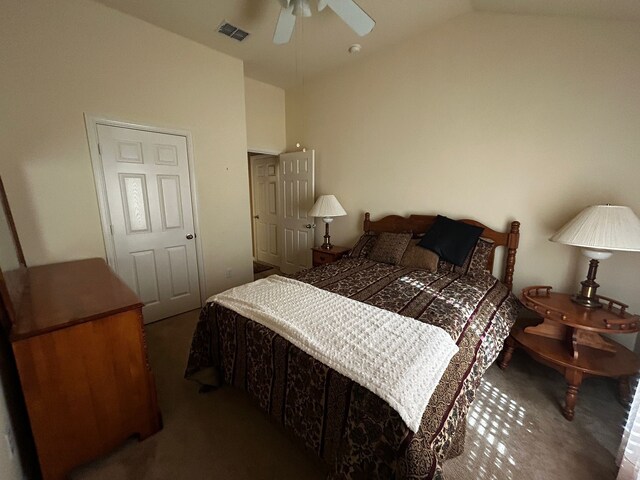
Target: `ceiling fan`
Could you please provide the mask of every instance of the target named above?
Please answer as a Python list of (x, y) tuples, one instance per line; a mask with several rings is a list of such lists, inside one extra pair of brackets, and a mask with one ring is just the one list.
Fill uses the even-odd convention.
[[(369, 15), (356, 4), (354, 0), (317, 0), (317, 10), (321, 11), (328, 6), (350, 27), (359, 35), (363, 36), (367, 34), (373, 29), (375, 22)], [(282, 7), (275, 31), (273, 40), (275, 44), (283, 44), (288, 43), (292, 35), (295, 25), (296, 17), (310, 17), (312, 13), (311, 8), (309, 4), (310, 0), (278, 0)]]

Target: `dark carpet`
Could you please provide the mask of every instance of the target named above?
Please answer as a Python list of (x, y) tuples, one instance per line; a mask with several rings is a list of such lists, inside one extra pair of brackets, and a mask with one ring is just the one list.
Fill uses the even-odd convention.
[(274, 268), (273, 266), (264, 264), (257, 262), (253, 261), (253, 273), (255, 274), (270, 270)]
[[(194, 311), (146, 326), (151, 367), (155, 375), (165, 429), (141, 443), (132, 439), (112, 453), (73, 472), (71, 479), (96, 480), (158, 480), (162, 479), (255, 480), (322, 479), (327, 474), (317, 460), (289, 438), (240, 391), (227, 386), (206, 394), (199, 394), (197, 385), (183, 379), (183, 373), (198, 312)], [(615, 458), (626, 410), (616, 401), (616, 383), (608, 379), (590, 378), (583, 383), (579, 396), (575, 420), (569, 423), (562, 416), (559, 406), (564, 397), (565, 385), (559, 373), (531, 361), (523, 352), (516, 352), (508, 369), (503, 372), (494, 364), (486, 374), (469, 416), (465, 449), (462, 455), (447, 462), (444, 467), (447, 480), (560, 479), (567, 480), (614, 479), (616, 474)]]

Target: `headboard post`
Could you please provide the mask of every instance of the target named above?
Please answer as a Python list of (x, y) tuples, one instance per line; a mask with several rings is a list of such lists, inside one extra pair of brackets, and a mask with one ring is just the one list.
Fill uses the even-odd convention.
[(508, 236), (507, 246), (508, 250), (507, 255), (505, 272), (503, 281), (511, 290), (513, 287), (513, 276), (516, 258), (516, 254), (519, 242), (519, 236), (520, 222), (514, 220), (511, 224), (510, 232)]

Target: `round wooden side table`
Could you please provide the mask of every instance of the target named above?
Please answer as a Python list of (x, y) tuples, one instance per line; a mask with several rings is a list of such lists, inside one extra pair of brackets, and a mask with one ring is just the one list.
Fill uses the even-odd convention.
[(636, 374), (640, 369), (640, 359), (636, 354), (617, 342), (603, 337), (600, 333), (634, 333), (640, 331), (640, 317), (626, 312), (627, 306), (615, 300), (600, 296), (603, 307), (598, 309), (586, 308), (572, 301), (569, 294), (551, 292), (552, 286), (533, 286), (523, 289), (521, 299), (526, 307), (542, 317), (542, 323), (537, 319), (518, 319), (506, 341), (499, 364), (500, 368), (506, 369), (516, 348), (521, 348), (536, 360), (562, 373), (568, 384), (563, 411), (564, 417), (568, 420), (573, 420), (578, 393), (583, 378), (590, 376), (604, 376), (618, 379), (620, 398), (623, 402), (629, 402), (629, 376)]

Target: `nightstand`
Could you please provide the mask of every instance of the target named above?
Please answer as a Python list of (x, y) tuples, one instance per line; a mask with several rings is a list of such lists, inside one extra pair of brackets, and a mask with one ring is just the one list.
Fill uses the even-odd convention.
[(584, 377), (600, 376), (618, 379), (621, 402), (629, 402), (629, 376), (636, 374), (640, 369), (640, 360), (636, 354), (617, 342), (601, 336), (600, 333), (637, 333), (640, 329), (640, 317), (626, 313), (627, 306), (615, 300), (599, 296), (603, 308), (587, 308), (572, 301), (569, 294), (551, 292), (551, 286), (532, 286), (522, 290), (522, 302), (530, 310), (542, 317), (542, 322), (535, 318), (519, 318), (507, 339), (499, 365), (501, 369), (506, 369), (516, 348), (521, 348), (537, 361), (557, 370), (565, 377), (567, 384), (563, 414), (567, 420), (573, 420), (579, 388)]
[(346, 247), (336, 246), (335, 245), (330, 249), (325, 249), (321, 247), (312, 247), (313, 261), (313, 265), (314, 267), (334, 262), (340, 259), (349, 253), (351, 249)]

